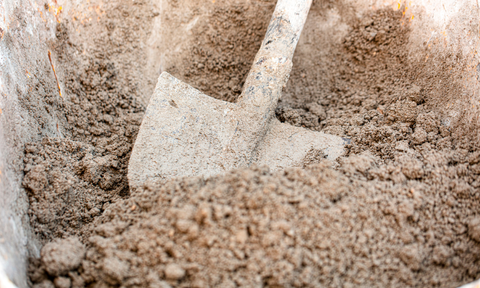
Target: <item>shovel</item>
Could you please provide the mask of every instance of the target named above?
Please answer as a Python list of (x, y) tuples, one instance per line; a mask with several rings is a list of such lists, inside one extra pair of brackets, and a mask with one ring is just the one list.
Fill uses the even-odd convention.
[(277, 4), (263, 42), (245, 82), (243, 91), (236, 103), (225, 102), (208, 96), (165, 72), (161, 74), (142, 123), (129, 161), (128, 176), (130, 187), (135, 188), (152, 178), (162, 181), (177, 177), (192, 176), (210, 176), (227, 172), (232, 169), (249, 166), (253, 164), (268, 165), (272, 171), (291, 167), (301, 167), (313, 157), (324, 157), (333, 160), (342, 155), (345, 140), (340, 137), (313, 131), (281, 123), (275, 118), (275, 110), (283, 88), (286, 84), (292, 67), (292, 58), (311, 5), (312, 0), (279, 0)]

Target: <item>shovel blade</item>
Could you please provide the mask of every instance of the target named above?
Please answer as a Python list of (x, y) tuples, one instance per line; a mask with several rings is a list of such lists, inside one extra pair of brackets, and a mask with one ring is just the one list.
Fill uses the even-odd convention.
[(344, 146), (350, 140), (337, 136), (309, 130), (287, 124), (281, 123), (275, 118), (271, 124), (270, 128), (265, 137), (258, 147), (256, 155), (256, 163), (260, 165), (267, 165), (272, 171), (279, 170), (291, 167), (303, 167), (311, 163), (318, 162), (322, 157), (332, 161), (344, 154)]
[(230, 169), (228, 156), (224, 153), (228, 148), (238, 124), (232, 114), (235, 104), (215, 99), (164, 72), (159, 78), (156, 88), (152, 96), (138, 134), (129, 163), (128, 172), (128, 178), (131, 187), (137, 187), (150, 178), (162, 179), (166, 180), (174, 177), (183, 176), (203, 175), (208, 176), (220, 173)]
[(291, 167), (302, 167), (323, 157), (333, 160), (343, 154), (345, 140), (340, 137), (280, 123), (277, 119), (271, 120), (266, 135), (258, 142), (254, 142), (255, 138), (241, 137), (249, 131), (249, 114), (240, 109), (236, 104), (218, 100), (207, 95), (164, 72), (160, 77), (156, 88), (152, 96), (142, 123), (129, 161), (128, 176), (130, 187), (137, 188), (148, 180), (153, 178), (157, 181), (163, 182), (171, 178), (193, 176), (202, 176), (207, 177), (225, 172), (235, 168), (248, 166), (254, 163), (269, 166), (273, 171)]

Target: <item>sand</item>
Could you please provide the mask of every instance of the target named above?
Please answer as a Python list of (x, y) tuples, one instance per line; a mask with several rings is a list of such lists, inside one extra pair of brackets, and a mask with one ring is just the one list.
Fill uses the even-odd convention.
[[(430, 95), (439, 91), (435, 81), (447, 82), (441, 89), (455, 94), (462, 86), (445, 70), (455, 59), (442, 59), (443, 66), (434, 69), (423, 61), (410, 61), (405, 51), (410, 30), (402, 21), (402, 11), (379, 10), (352, 21), (349, 32), (340, 45), (331, 47), (331, 54), (321, 53), (322, 46), (311, 45), (308, 58), (294, 57), (294, 70), (276, 112), (280, 121), (349, 138), (348, 153), (334, 164), (317, 156), (304, 167), (272, 173), (265, 167), (250, 167), (207, 179), (196, 178), (174, 179), (163, 186), (151, 180), (140, 189), (131, 192), (125, 177), (128, 158), (145, 109), (139, 87), (144, 81), (136, 68), (128, 69), (135, 62), (111, 48), (116, 44), (105, 41), (93, 56), (73, 58), (79, 47), (68, 44), (71, 29), (68, 23), (58, 25), (59, 44), (57, 52), (64, 61), (76, 60), (70, 71), (66, 69), (68, 95), (64, 104), (69, 134), (64, 138), (49, 138), (26, 146), (24, 187), (29, 191), (30, 221), (38, 238), (45, 243), (40, 258), (30, 260), (30, 280), (34, 287), (424, 287), (453, 287), (476, 280), (480, 272), (480, 219), (477, 213), (480, 199), (480, 151), (474, 134), (453, 125), (438, 110)], [(208, 25), (197, 25), (198, 45), (186, 53), (187, 69), (172, 69), (175, 75), (216, 98), (232, 101), (239, 95), (245, 75), (262, 39), (269, 17), (256, 17), (258, 11), (244, 4), (213, 12)], [(141, 5), (130, 15), (132, 23), (144, 27), (149, 20), (141, 17), (149, 10)], [(106, 31), (121, 24), (123, 18), (112, 16), (104, 23)], [(144, 38), (140, 32), (139, 39), (127, 39), (120, 50)], [(272, 1), (266, 1), (261, 9), (273, 9)]]

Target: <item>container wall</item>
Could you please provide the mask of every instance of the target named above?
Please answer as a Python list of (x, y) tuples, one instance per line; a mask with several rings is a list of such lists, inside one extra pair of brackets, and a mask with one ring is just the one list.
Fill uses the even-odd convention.
[(0, 188), (0, 266), (14, 283), (20, 287), (26, 287), (26, 258), (29, 253), (38, 254), (38, 248), (31, 235), (26, 214), (28, 207), (25, 191), (21, 187), (23, 164), (22, 156), (25, 142), (30, 141), (37, 141), (44, 136), (61, 136), (61, 124), (58, 118), (56, 103), (59, 96), (56, 82), (48, 56), (48, 42), (54, 37), (55, 18), (42, 3), (38, 4), (34, 1), (12, 0), (0, 1)]

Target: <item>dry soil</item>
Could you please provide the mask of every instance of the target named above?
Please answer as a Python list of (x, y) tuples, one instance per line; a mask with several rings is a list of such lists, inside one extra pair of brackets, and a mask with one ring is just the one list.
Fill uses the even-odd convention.
[[(50, 138), (26, 146), (24, 187), (29, 191), (31, 225), (44, 244), (40, 258), (30, 260), (30, 280), (34, 287), (418, 287), (454, 287), (475, 280), (480, 275), (480, 150), (473, 134), (450, 123), (447, 117), (438, 112), (431, 96), (441, 90), (449, 95), (461, 92), (461, 85), (447, 68), (463, 55), (429, 61), (410, 61), (407, 54), (409, 27), (400, 10), (378, 10), (359, 19), (351, 16), (349, 32), (340, 45), (334, 45), (326, 55), (320, 46), (310, 45), (309, 57), (295, 57), (291, 78), (276, 112), (280, 121), (349, 138), (348, 153), (335, 163), (319, 159), (303, 167), (272, 173), (265, 167), (251, 167), (208, 179), (190, 178), (173, 180), (162, 186), (151, 181), (136, 191), (130, 191), (126, 178), (128, 159), (145, 108), (138, 87), (144, 83), (138, 69), (144, 58), (134, 50), (155, 15), (140, 0), (135, 9), (122, 11), (121, 3), (113, 2), (106, 8), (117, 13), (100, 20), (97, 50), (88, 57), (82, 54), (82, 45), (68, 40), (74, 24), (68, 22), (57, 25), (57, 60), (75, 64), (64, 70), (68, 96), (63, 104), (68, 134), (63, 138)], [(273, 1), (260, 1), (250, 5), (238, 4), (217, 8), (207, 20), (192, 29), (198, 44), (186, 53), (182, 70), (172, 67), (173, 73), (210, 95), (233, 102), (241, 91), (243, 81), (261, 41), (273, 7)], [(324, 4), (317, 1), (311, 9), (321, 17)], [(434, 85), (441, 80), (447, 83), (440, 88)]]

